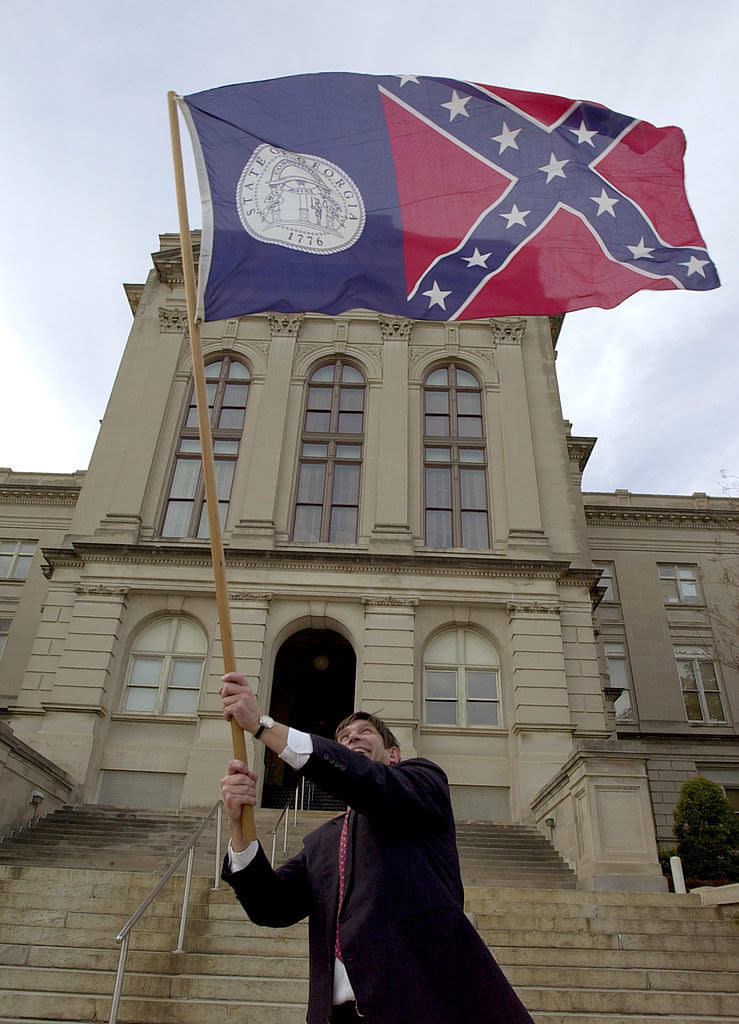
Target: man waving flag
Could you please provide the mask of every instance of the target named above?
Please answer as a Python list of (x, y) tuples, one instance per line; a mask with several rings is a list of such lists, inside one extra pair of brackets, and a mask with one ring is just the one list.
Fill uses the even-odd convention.
[(660, 128), (594, 103), (441, 78), (324, 73), (229, 86), (190, 95), (179, 101), (193, 138), (204, 209), (197, 319), (209, 321), (261, 311), (340, 313), (358, 306), (421, 320), (459, 320), (502, 315), (550, 315), (593, 306), (611, 308), (639, 289), (713, 289), (720, 284), (685, 195), (683, 179), (684, 134), (676, 127)]

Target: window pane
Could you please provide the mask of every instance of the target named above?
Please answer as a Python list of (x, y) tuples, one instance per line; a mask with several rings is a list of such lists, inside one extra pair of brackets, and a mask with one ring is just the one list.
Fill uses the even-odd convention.
[(322, 511), (322, 506), (300, 506), (296, 509), (294, 533), (293, 539), (296, 541), (307, 541), (305, 542), (318, 541), (320, 538), (320, 531)]
[(177, 635), (174, 650), (181, 653), (205, 653), (206, 649), (206, 639), (201, 628), (194, 623), (186, 619), (180, 619), (178, 623)]
[(448, 415), (449, 409), (449, 393), (446, 391), (426, 391), (425, 396), (425, 413), (431, 413), (444, 414)]
[(244, 420), (244, 408), (226, 408), (224, 407), (220, 413), (218, 428), (225, 430), (241, 430)]
[(340, 412), (338, 420), (338, 432), (342, 433), (361, 434), (363, 429), (363, 413), (348, 413)]
[(342, 368), (342, 381), (350, 383), (364, 383), (364, 379), (362, 373), (354, 367), (345, 364)]
[(668, 603), (677, 603), (679, 599), (677, 588), (677, 584), (674, 580), (662, 579), (663, 599)]
[(457, 725), (457, 707), (456, 702), (451, 702), (431, 700), (426, 701), (426, 720), (428, 724)]
[(215, 460), (215, 466), (216, 488), (218, 500), (228, 501), (230, 495), (235, 466), (235, 462), (230, 460)]
[(624, 690), (614, 703), (615, 716), (617, 721), (626, 721), (633, 719), (633, 714), (630, 694), (628, 690)]
[(162, 537), (183, 537), (187, 536), (192, 515), (193, 501), (170, 501), (167, 507), (167, 511), (162, 530)]
[(460, 476), (461, 504), (462, 509), (483, 510), (487, 508), (485, 480), (485, 471), (477, 469), (460, 469)]
[(165, 713), (178, 714), (192, 714), (197, 710), (198, 696), (198, 690), (179, 690), (168, 690), (166, 700), (165, 709)]
[(459, 415), (457, 422), (457, 427), (459, 436), (464, 437), (482, 437), (482, 423), (481, 418), (464, 416)]
[(177, 459), (170, 495), (174, 499), (190, 499), (194, 497), (201, 465), (200, 460), (196, 459)]
[(180, 453), (195, 453), (200, 454), (201, 450), (200, 439), (181, 439), (179, 449)]
[(701, 661), (699, 664), (699, 670), (703, 686), (705, 690), (718, 690), (718, 683), (717, 676), (714, 664), (708, 661)]
[(428, 698), (451, 698), (456, 699), (457, 689), (457, 671), (426, 670), (426, 694)]
[(452, 515), (450, 511), (438, 511), (430, 510), (426, 512), (426, 545), (434, 547), (448, 547), (452, 546)]
[(334, 377), (334, 364), (329, 364), (318, 369), (311, 377), (311, 381), (318, 381), (322, 382), (329, 381), (333, 381)]
[(16, 562), (15, 568), (12, 576), (17, 579), (23, 579), (27, 578), (29, 572), (32, 559), (32, 556), (23, 555), (19, 555)]
[(358, 503), (360, 468), (356, 465), (336, 465), (333, 488), (333, 504), (339, 504), (354, 505)]
[(493, 672), (485, 672), (466, 670), (467, 694), (469, 698), (477, 698), (490, 699), (497, 698), (497, 673)]
[(308, 390), (307, 408), (311, 410), (330, 410), (332, 399), (332, 388), (320, 387), (310, 387)]
[(236, 384), (227, 384), (225, 388), (224, 395), (223, 405), (231, 407), (245, 407), (249, 389), (248, 385)]
[(357, 507), (332, 507), (331, 514), (329, 537), (330, 543), (355, 543), (357, 534)]
[(427, 462), (449, 463), (451, 459), (451, 452), (449, 448), (425, 448), (425, 458)]
[(614, 687), (619, 687), (628, 688), (628, 678), (626, 670), (626, 663), (624, 658), (617, 658), (609, 657), (607, 660), (607, 670), (610, 683)]
[[(214, 404), (217, 391), (217, 383), (206, 383), (206, 392), (207, 400), (209, 408), (212, 408)], [(193, 397), (193, 403), (195, 400)]]
[(222, 360), (218, 360), (207, 364), (205, 371), (206, 380), (212, 381), (213, 380), (218, 380), (220, 376), (222, 365)]
[(248, 369), (243, 363), (233, 360), (230, 365), (228, 376), (229, 379), (250, 379), (250, 374)]
[(305, 430), (312, 432), (328, 432), (330, 424), (330, 412), (314, 412), (308, 411), (306, 414), (306, 423)]
[(463, 393), (457, 393), (457, 408), (460, 415), (480, 417), (481, 413), (480, 395), (479, 392)]
[(484, 701), (467, 701), (467, 716), (468, 724), (472, 726), (493, 726), (498, 725), (498, 706), (496, 703)]
[(683, 601), (687, 603), (698, 603), (698, 593), (696, 583), (686, 580), (681, 580), (680, 587)]
[(456, 665), (458, 660), (457, 643), (457, 637), (456, 630), (447, 630), (437, 636), (429, 645), (427, 649), (426, 658), (426, 663), (438, 663)]
[(340, 395), (340, 409), (347, 411), (362, 411), (364, 407), (364, 390), (357, 388), (341, 388)]
[(31, 555), (35, 552), (36, 546), (36, 542), (21, 542), (19, 546), (19, 552), (22, 556), (26, 554)]
[(426, 435), (431, 437), (436, 436), (449, 436), (450, 431), (449, 424), (449, 416), (425, 415), (425, 431)]
[(156, 700), (158, 692), (158, 688), (153, 688), (129, 687), (126, 694), (124, 710), (147, 712), (154, 711), (156, 707)]
[(307, 443), (302, 445), (302, 454), (307, 457), (326, 457), (328, 452), (328, 446), (325, 444), (313, 444)]
[(471, 630), (465, 630), (463, 634), (464, 653), (463, 658), (465, 664), (472, 666), (484, 666), (487, 670), (497, 665), (498, 660), (495, 651), (485, 638)]
[(202, 665), (202, 661), (174, 659), (172, 665), (170, 676), (170, 686), (176, 688), (199, 689), (200, 683)]
[(158, 685), (162, 663), (162, 659), (158, 658), (151, 658), (135, 657), (133, 663), (129, 682), (132, 685), (145, 685), (154, 686)]
[[(207, 504), (203, 502), (201, 510), (197, 533), (197, 539), (208, 539), (210, 535)], [(218, 506), (221, 532), (224, 530), (228, 511), (228, 501), (218, 502)]]
[(678, 661), (677, 664), (679, 676), (683, 690), (697, 690), (697, 684), (693, 662), (689, 661)]
[(190, 428), (194, 428), (198, 427), (198, 422), (197, 411), (195, 407), (189, 408), (188, 415), (186, 421), (185, 426)]
[(659, 566), (659, 574), (661, 578), (675, 578), (676, 574), (676, 570), (675, 567), (669, 566)]
[(484, 463), (485, 459), (485, 454), (483, 449), (479, 448), (473, 448), (469, 449), (459, 449), (459, 459), (460, 463)]
[(0, 578), (9, 578), (11, 570), (12, 560), (12, 556), (9, 554), (0, 554)]
[(224, 440), (215, 440), (213, 444), (214, 454), (222, 454), (235, 455), (238, 453), (239, 443), (238, 441)]
[(427, 386), (448, 386), (448, 372), (446, 368), (441, 368), (430, 374), (426, 382)]
[(697, 693), (691, 693), (685, 692), (683, 695), (688, 720), (693, 721), (702, 721), (703, 718)]
[(338, 444), (336, 448), (336, 459), (357, 460), (361, 459), (361, 445)]
[(710, 692), (705, 694), (705, 700), (708, 712), (708, 717), (709, 721), (722, 722), (726, 720), (720, 694), (717, 692)]
[(301, 463), (298, 491), (298, 503), (307, 503), (322, 504), (323, 500), (325, 473), (326, 469), (325, 464), (319, 463)]
[(141, 632), (136, 640), (135, 647), (136, 651), (146, 651), (167, 652), (170, 648), (170, 639), (172, 624), (172, 618), (161, 618), (154, 621)]
[(426, 476), (426, 505), (430, 508), (451, 508), (451, 471), (447, 468), (427, 468), (425, 472)]
[(461, 369), (457, 369), (457, 385), (460, 387), (472, 387), (479, 388), (479, 383), (473, 375), (467, 371)]
[(678, 567), (678, 575), (681, 580), (691, 580), (695, 582), (696, 578), (695, 570), (689, 567), (680, 566), (682, 567)]
[(483, 512), (462, 512), (462, 546), (466, 548), (477, 549), (484, 549), (488, 547), (487, 513)]

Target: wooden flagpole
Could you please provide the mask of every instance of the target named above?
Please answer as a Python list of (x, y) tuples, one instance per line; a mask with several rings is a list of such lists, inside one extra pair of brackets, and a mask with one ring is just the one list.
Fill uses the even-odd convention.
[[(168, 95), (169, 116), (185, 289), (201, 450), (202, 467), (205, 490), (218, 614), (225, 672), (236, 671), (236, 664), (225, 569), (225, 561), (217, 493), (212, 438), (205, 377), (205, 370), (199, 326), (195, 319), (196, 297), (194, 263), (187, 206), (178, 113), (173, 90)], [(244, 732), (232, 718), (231, 726), (234, 757), (247, 763)], [(242, 830), (247, 843), (256, 838), (253, 810), (251, 806), (244, 806), (242, 812)]]

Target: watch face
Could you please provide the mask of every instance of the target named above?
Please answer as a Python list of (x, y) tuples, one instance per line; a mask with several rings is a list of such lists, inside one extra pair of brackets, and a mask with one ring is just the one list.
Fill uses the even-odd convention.
[(268, 729), (272, 728), (275, 724), (274, 720), (271, 716), (267, 715), (263, 715), (260, 719), (260, 725), (261, 725)]

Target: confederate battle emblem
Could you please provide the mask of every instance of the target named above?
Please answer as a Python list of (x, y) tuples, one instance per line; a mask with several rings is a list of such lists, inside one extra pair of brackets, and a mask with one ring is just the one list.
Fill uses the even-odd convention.
[(260, 241), (316, 254), (336, 253), (352, 246), (361, 235), (365, 222), (365, 210), (361, 194), (351, 178), (334, 163), (313, 155), (294, 153), (262, 143), (254, 152), (242, 172), (236, 191), (237, 205), (241, 221), (246, 231)]

